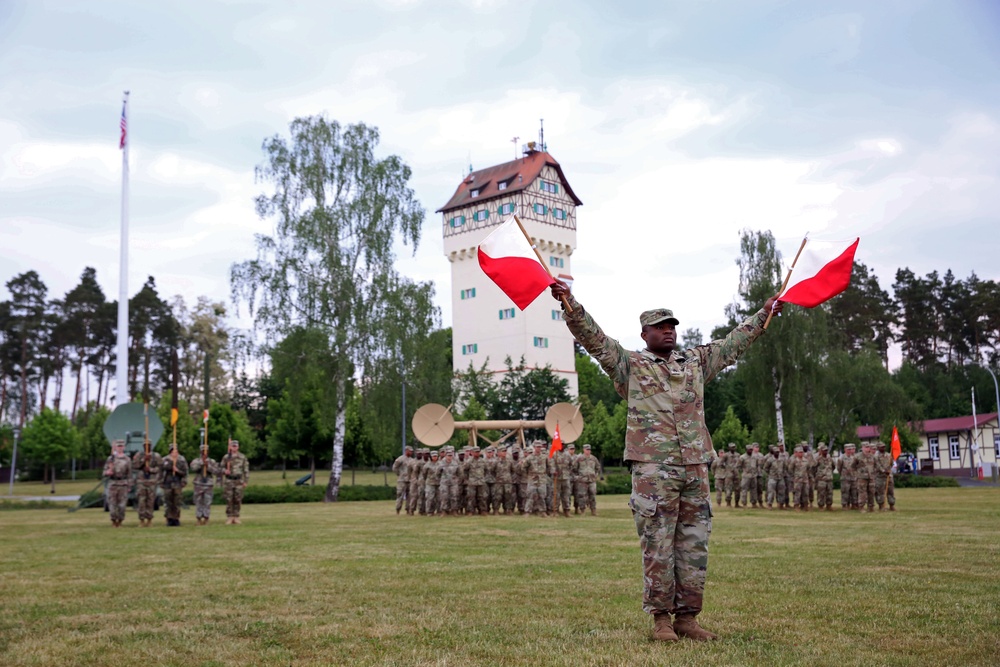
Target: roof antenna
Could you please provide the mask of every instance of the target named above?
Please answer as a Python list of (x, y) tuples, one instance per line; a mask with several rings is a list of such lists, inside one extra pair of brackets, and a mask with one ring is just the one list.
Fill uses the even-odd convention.
[(514, 145), (515, 153), (515, 159), (517, 159), (518, 155), (517, 147), (517, 143), (520, 138), (521, 137), (515, 136), (511, 140)]
[(540, 121), (539, 145), (541, 151), (548, 151), (544, 141), (544, 128), (543, 124), (545, 119), (541, 118)]
[(468, 154), (469, 165), (468, 170), (468, 174), (472, 175), (473, 169), (473, 168), (471, 160), (471, 150)]

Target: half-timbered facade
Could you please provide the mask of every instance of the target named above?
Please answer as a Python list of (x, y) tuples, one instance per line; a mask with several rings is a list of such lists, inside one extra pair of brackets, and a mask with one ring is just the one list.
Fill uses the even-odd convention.
[(560, 305), (544, 292), (522, 313), (484, 273), (478, 263), (477, 248), (483, 239), (512, 214), (517, 214), (552, 274), (571, 279), (571, 256), (576, 246), (577, 207), (583, 204), (573, 192), (558, 162), (548, 152), (537, 150), (532, 142), (526, 145), (523, 156), (513, 161), (472, 172), (461, 182), (452, 198), (441, 208), (444, 251), (452, 266), (453, 340), (454, 370), (460, 372), (484, 366), (494, 372), (506, 371), (505, 359), (510, 356), (515, 365), (523, 358), (528, 368), (550, 368), (568, 381), (571, 395), (578, 395), (573, 339), (561, 318)]

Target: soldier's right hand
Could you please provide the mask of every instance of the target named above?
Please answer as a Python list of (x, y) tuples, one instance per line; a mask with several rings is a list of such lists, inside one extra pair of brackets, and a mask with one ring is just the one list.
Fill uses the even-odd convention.
[(553, 277), (554, 282), (550, 287), (551, 294), (555, 300), (560, 301), (564, 298), (568, 298), (571, 294), (569, 286), (565, 282)]

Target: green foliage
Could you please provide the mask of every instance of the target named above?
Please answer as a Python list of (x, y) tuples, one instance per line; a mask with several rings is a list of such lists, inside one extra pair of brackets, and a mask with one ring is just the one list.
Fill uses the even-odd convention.
[(631, 476), (627, 474), (608, 474), (603, 481), (597, 482), (597, 494), (623, 495), (631, 493)]
[(70, 459), (79, 452), (80, 436), (68, 418), (59, 412), (45, 408), (26, 425), (20, 443), (21, 449), (26, 459), (50, 465), (61, 463)]
[(0, 465), (9, 466), (10, 464), (13, 451), (13, 427), (8, 424), (0, 424)]
[(590, 444), (592, 448), (592, 454), (599, 459), (611, 458), (620, 459), (624, 444), (623, 438), (619, 438), (612, 415), (609, 415), (604, 403), (599, 401), (595, 405), (591, 405), (588, 397), (584, 395), (581, 399), (580, 408), (584, 418), (584, 427), (583, 432), (578, 440), (578, 451), (582, 451), (582, 444)]
[[(180, 453), (190, 461), (193, 457), (200, 456), (200, 438), (199, 434), (202, 424), (202, 411), (192, 412), (187, 401), (183, 399), (178, 399), (178, 420), (176, 426), (177, 433), (176, 439)], [(168, 453), (170, 445), (173, 441), (173, 433), (170, 423), (172, 399), (172, 390), (168, 389), (163, 394), (156, 408), (157, 413), (164, 426), (164, 432), (154, 449), (163, 455)], [(214, 443), (210, 441), (209, 451), (218, 460), (214, 452), (226, 452), (226, 442)]]
[(577, 353), (575, 357), (575, 368), (578, 378), (578, 389), (581, 400), (586, 396), (592, 404), (603, 403), (607, 413), (611, 413), (616, 405), (624, 400), (618, 395), (612, 381), (589, 354)]
[(91, 405), (86, 413), (78, 418), (78, 426), (81, 440), (80, 457), (86, 459), (97, 462), (107, 457), (111, 450), (110, 445), (103, 431), (104, 424), (111, 412), (107, 407)]
[(256, 453), (259, 445), (255, 432), (251, 429), (245, 415), (227, 404), (221, 403), (213, 403), (210, 408), (210, 417), (208, 427), (209, 450), (211, 456), (220, 461), (227, 451), (229, 439), (238, 440), (240, 444), (240, 452), (249, 458), (253, 457)]
[[(243, 504), (262, 504), (318, 502), (324, 501), (325, 487), (310, 485), (297, 486), (289, 484), (282, 486), (248, 486), (244, 491)], [(339, 501), (391, 500), (395, 498), (395, 488), (387, 486), (365, 485), (342, 486), (340, 490)], [(217, 485), (213, 492), (213, 505), (225, 504), (222, 488)], [(184, 490), (184, 503), (193, 504), (193, 490)]]
[(894, 484), (896, 488), (956, 488), (960, 486), (956, 478), (945, 476), (939, 476), (917, 475), (907, 474), (909, 475), (896, 475), (894, 478)]
[(894, 426), (897, 428), (902, 452), (906, 452), (916, 454), (923, 443), (922, 436), (905, 424), (885, 423), (880, 426), (880, 441), (887, 446), (887, 451), (891, 451), (891, 447), (892, 431)]
[(729, 406), (719, 427), (712, 435), (713, 442), (717, 448), (723, 448), (727, 447), (729, 443), (736, 443), (740, 451), (745, 451), (746, 445), (751, 442), (749, 432), (746, 426), (744, 426), (736, 416), (732, 406)]

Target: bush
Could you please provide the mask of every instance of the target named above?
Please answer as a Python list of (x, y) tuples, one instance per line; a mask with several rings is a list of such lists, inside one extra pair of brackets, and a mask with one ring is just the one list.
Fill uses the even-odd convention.
[(960, 486), (956, 478), (943, 476), (911, 475), (898, 475), (894, 477), (894, 484), (896, 488), (952, 488)]
[[(248, 486), (244, 493), (243, 504), (268, 504), (314, 502), (321, 502), (325, 495), (326, 485), (309, 486), (311, 485), (296, 486), (288, 484), (282, 486)], [(360, 486), (341, 486), (339, 492), (339, 501), (347, 501), (391, 500), (395, 498), (395, 487), (358, 485)], [(213, 505), (225, 504), (222, 486), (216, 485), (213, 495)], [(185, 489), (184, 494), (184, 502), (189, 505), (193, 505), (193, 489)]]
[(615, 494), (631, 494), (631, 476), (627, 474), (608, 474), (603, 481), (599, 481), (597, 485), (597, 493), (600, 495)]

